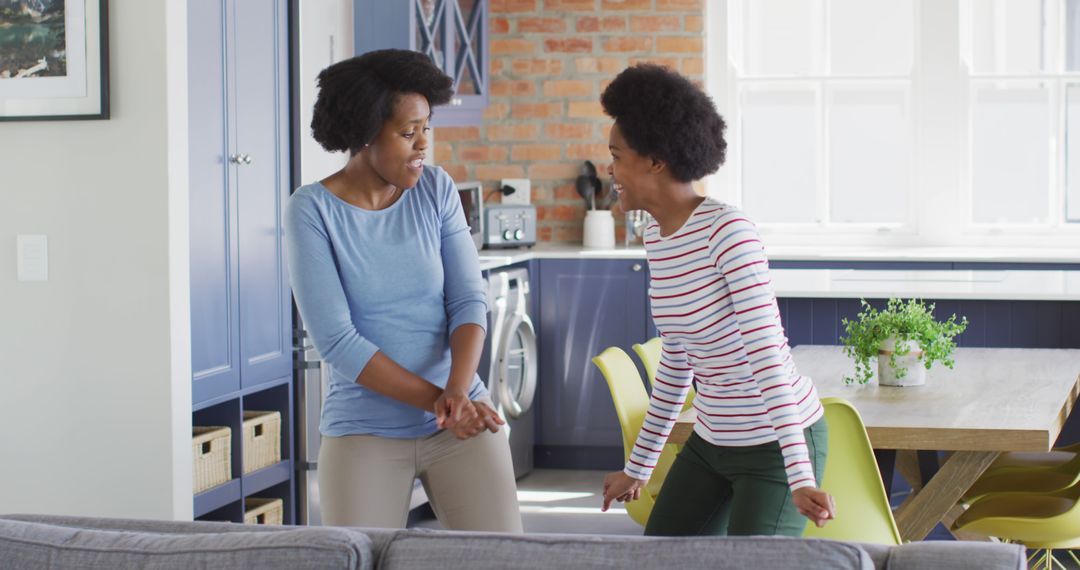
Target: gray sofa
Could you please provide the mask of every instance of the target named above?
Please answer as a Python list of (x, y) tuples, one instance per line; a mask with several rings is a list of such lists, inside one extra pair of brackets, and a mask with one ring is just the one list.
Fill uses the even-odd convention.
[(988, 543), (924, 542), (891, 547), (819, 540), (758, 537), (742, 538), (661, 538), (567, 535), (503, 535), (491, 533), (404, 530), (248, 526), (225, 523), (152, 521), (34, 515), (0, 516), (0, 569), (90, 569), (142, 568), (187, 570), (195, 568), (332, 569), (409, 570), (435, 568), (440, 570), (529, 569), (679, 569), (706, 568), (934, 570), (941, 569), (1017, 570), (1025, 567), (1024, 551), (1020, 546)]

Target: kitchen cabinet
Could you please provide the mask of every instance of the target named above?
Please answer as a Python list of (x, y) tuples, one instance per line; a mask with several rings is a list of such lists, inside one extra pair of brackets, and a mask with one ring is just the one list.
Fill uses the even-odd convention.
[(216, 0), (189, 3), (188, 7), (190, 240), (192, 375), (193, 424), (198, 425), (226, 425), (232, 428), (233, 481), (195, 497), (195, 515), (240, 522), (242, 515), (242, 497), (274, 488), (278, 498), (286, 499), (286, 520), (291, 520), (291, 425), (282, 421), (282, 463), (242, 477), (239, 466), (242, 413), (246, 410), (277, 410), (287, 418), (291, 410), (292, 346), (291, 294), (287, 283), (283, 247), (283, 208), (289, 193), (288, 52), (288, 2), (284, 0)]
[(448, 104), (435, 110), (432, 125), (437, 126), (481, 125), (483, 111), (488, 103), (489, 70), (488, 39), (488, 0), (354, 0), (355, 33), (355, 53), (359, 55), (375, 50), (393, 48), (419, 51), (428, 55), (454, 82), (455, 95)]
[(537, 465), (590, 468), (618, 468), (622, 462), (622, 437), (608, 386), (591, 358), (610, 346), (617, 346), (632, 354), (632, 344), (647, 340), (654, 333), (647, 305), (647, 270), (644, 260), (595, 259), (591, 260), (541, 259), (539, 263), (539, 283), (540, 419), (537, 455)]

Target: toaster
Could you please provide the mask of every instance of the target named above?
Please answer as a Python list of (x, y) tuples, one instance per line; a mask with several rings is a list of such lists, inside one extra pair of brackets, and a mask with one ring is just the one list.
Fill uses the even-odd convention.
[(483, 209), (483, 244), (485, 248), (511, 248), (535, 245), (537, 234), (537, 218), (535, 206), (529, 205), (491, 205)]

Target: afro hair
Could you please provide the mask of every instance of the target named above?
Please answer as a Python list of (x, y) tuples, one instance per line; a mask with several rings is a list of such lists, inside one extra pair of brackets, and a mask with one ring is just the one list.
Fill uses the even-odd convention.
[(311, 126), (313, 138), (328, 151), (348, 151), (353, 154), (375, 137), (385, 122), (392, 116), (399, 95), (414, 93), (424, 96), (432, 107), (447, 103), (453, 95), (452, 79), (436, 67), (429, 57), (419, 52), (404, 50), (389, 49), (374, 51), (333, 64), (318, 74), (319, 93), (315, 102)]
[(664, 162), (675, 179), (681, 182), (692, 182), (716, 171), (725, 160), (726, 143), (723, 136), (726, 125), (710, 98), (700, 89), (684, 77), (664, 67), (653, 64), (638, 64), (623, 71), (610, 83), (601, 96), (603, 110), (614, 119), (627, 142), (635, 152)]

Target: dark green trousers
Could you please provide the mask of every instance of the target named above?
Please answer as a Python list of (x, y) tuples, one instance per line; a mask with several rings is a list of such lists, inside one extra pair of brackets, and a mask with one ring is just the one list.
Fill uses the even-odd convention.
[[(747, 447), (720, 447), (707, 442), (694, 433), (676, 458), (661, 488), (644, 533), (651, 536), (725, 535), (772, 535), (801, 536), (808, 520), (799, 513), (793, 502), (784, 467), (785, 461), (777, 442)], [(824, 417), (803, 431), (816, 478), (821, 483), (827, 451), (827, 426)]]

